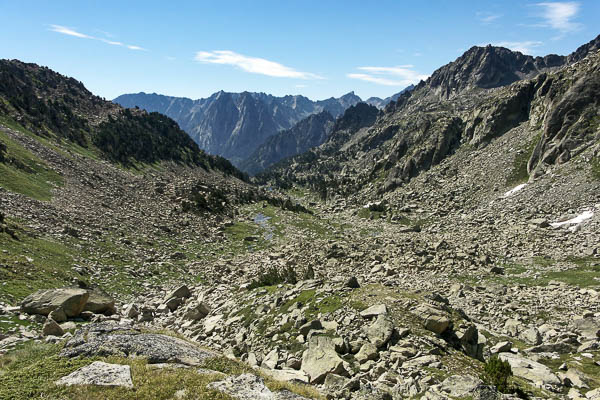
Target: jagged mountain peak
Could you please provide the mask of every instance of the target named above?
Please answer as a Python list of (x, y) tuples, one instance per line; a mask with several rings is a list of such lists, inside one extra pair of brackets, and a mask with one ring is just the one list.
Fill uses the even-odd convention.
[(508, 85), (519, 80), (532, 77), (546, 70), (563, 65), (565, 61), (565, 57), (553, 55), (542, 57), (534, 57), (502, 47), (488, 45), (484, 47), (474, 46), (454, 61), (436, 70), (427, 81), (428, 86), (442, 97), (447, 98), (451, 97), (466, 89), (474, 87), (488, 89)]

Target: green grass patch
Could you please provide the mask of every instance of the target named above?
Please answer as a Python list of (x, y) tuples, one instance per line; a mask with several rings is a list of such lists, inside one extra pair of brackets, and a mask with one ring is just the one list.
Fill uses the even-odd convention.
[(456, 281), (472, 284), (476, 284), (484, 282), (491, 282), (511, 286), (515, 285), (536, 286), (546, 286), (552, 281), (556, 281), (583, 288), (591, 288), (600, 286), (600, 260), (593, 257), (579, 257), (569, 256), (565, 260), (560, 262), (544, 257), (533, 257), (529, 262), (523, 263), (506, 262), (500, 264), (505, 270), (504, 275), (489, 274), (485, 275), (459, 275), (455, 277)]
[(12, 332), (17, 331), (19, 327), (28, 327), (32, 325), (32, 322), (28, 320), (19, 320), (18, 316), (12, 315), (0, 315), (0, 333), (8, 333)]
[(0, 165), (0, 186), (12, 192), (20, 193), (32, 198), (39, 200), (47, 201), (51, 199), (52, 195), (52, 190), (63, 185), (63, 180), (61, 176), (49, 167), (41, 160), (28, 150), (13, 140), (4, 132), (0, 130), (0, 141), (6, 145), (5, 160)]
[(46, 288), (59, 287), (71, 282), (74, 277), (79, 277), (71, 269), (74, 263), (75, 254), (68, 244), (68, 239), (60, 243), (51, 239), (34, 237), (22, 230), (17, 230), (18, 240), (14, 239), (6, 233), (0, 233), (0, 246), (4, 251), (0, 253), (0, 281), (5, 282), (0, 287), (0, 301), (5, 301), (9, 303), (15, 303), (36, 290)]

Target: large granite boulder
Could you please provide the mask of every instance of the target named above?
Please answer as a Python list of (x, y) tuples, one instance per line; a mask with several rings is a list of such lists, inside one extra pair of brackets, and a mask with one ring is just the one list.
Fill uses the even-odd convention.
[(324, 336), (312, 336), (309, 342), (308, 349), (304, 351), (302, 358), (301, 370), (307, 374), (310, 378), (310, 382), (319, 384), (323, 382), (328, 374), (332, 373), (340, 375), (344, 375), (347, 373), (344, 368), (343, 361), (338, 355), (335, 350), (335, 346), (334, 342), (331, 338)]
[(26, 297), (21, 304), (21, 310), (26, 313), (31, 314), (38, 314), (46, 316), (53, 311), (60, 308), (63, 310), (67, 317), (74, 317), (79, 315), (84, 309), (89, 297), (89, 292), (83, 289), (71, 288), (61, 288), (57, 289), (40, 290)]

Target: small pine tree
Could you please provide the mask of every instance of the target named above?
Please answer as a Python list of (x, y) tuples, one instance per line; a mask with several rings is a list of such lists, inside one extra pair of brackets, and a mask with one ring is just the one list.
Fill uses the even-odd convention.
[(499, 357), (495, 356), (487, 361), (484, 368), (484, 374), (483, 379), (485, 382), (494, 386), (502, 393), (510, 393), (510, 387), (507, 380), (513, 375), (510, 365), (507, 361), (502, 361)]

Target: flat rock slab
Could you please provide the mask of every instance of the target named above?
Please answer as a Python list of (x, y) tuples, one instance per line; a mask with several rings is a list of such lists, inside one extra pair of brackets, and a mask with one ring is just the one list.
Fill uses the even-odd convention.
[(84, 326), (65, 345), (60, 355), (65, 357), (88, 356), (86, 357), (112, 355), (128, 357), (139, 357), (147, 359), (148, 363), (176, 363), (195, 366), (199, 365), (208, 358), (217, 357), (217, 353), (202, 349), (187, 341), (166, 335), (150, 333), (143, 333), (130, 327), (122, 326), (112, 322), (105, 322)]
[(515, 354), (509, 353), (500, 353), (499, 358), (504, 361), (507, 361), (510, 365), (514, 375), (525, 379), (539, 385), (554, 385), (556, 386), (561, 385), (561, 381), (549, 368), (542, 364)]
[(387, 314), (387, 308), (385, 304), (377, 304), (379, 305), (374, 305), (360, 312), (360, 315), (364, 318), (369, 318), (376, 317), (383, 314)]
[(55, 382), (58, 385), (64, 385), (68, 386), (75, 385), (92, 385), (118, 387), (133, 388), (130, 366), (126, 365), (113, 364), (97, 361), (89, 365), (81, 368)]
[(219, 391), (239, 400), (254, 400), (258, 399), (267, 400), (308, 400), (308, 399), (285, 390), (274, 392), (268, 388), (260, 377), (248, 373), (237, 376), (231, 376), (223, 380), (209, 384), (207, 388)]

